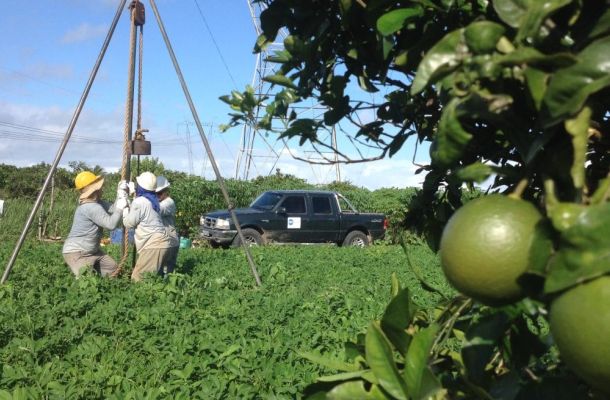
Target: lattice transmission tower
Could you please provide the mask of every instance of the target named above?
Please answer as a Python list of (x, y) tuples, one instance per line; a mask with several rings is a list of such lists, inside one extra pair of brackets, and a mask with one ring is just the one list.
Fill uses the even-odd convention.
[[(264, 114), (264, 103), (255, 110), (253, 122), (245, 124), (242, 131), (239, 148), (235, 164), (235, 178), (245, 180), (258, 175), (266, 176), (274, 173), (281, 159), (292, 159), (294, 149), (290, 149), (290, 143), (286, 140), (277, 140), (268, 136), (257, 128), (258, 119)], [(270, 44), (262, 51), (257, 54), (252, 83), (256, 97), (259, 99), (264, 97), (273, 98), (275, 94), (273, 85), (262, 80), (266, 76), (275, 74), (279, 68), (279, 64), (268, 61), (269, 57), (284, 49), (283, 41), (287, 34), (286, 30), (280, 30), (274, 42)], [(298, 150), (304, 155), (300, 157), (311, 161), (309, 165), (317, 183), (327, 183), (331, 181), (341, 181), (340, 169), (336, 154), (327, 154), (322, 157), (319, 150), (303, 145)], [(246, 0), (257, 37), (262, 33), (260, 22), (261, 13), (267, 6), (261, 2)], [(308, 118), (320, 120), (327, 108), (320, 104), (312, 104), (308, 106), (297, 106), (293, 108), (298, 115), (302, 116), (306, 114)], [(330, 131), (331, 136), (325, 139), (331, 142), (333, 148), (337, 148), (335, 128)], [(320, 166), (315, 162), (324, 159), (334, 159), (335, 164)]]

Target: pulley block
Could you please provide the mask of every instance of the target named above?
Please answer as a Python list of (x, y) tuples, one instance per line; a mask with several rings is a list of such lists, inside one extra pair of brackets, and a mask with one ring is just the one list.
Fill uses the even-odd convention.
[(134, 19), (134, 24), (137, 26), (143, 26), (145, 23), (145, 10), (144, 6), (140, 1), (136, 0), (135, 0), (130, 3), (129, 9), (132, 10)]
[(149, 130), (143, 129), (136, 131), (135, 136), (131, 144), (132, 144), (131, 155), (151, 155), (151, 142), (146, 140), (145, 139), (143, 132), (147, 132)]

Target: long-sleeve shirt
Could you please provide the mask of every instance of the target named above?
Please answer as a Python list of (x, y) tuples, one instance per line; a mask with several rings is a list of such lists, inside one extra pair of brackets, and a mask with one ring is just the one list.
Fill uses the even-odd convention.
[(103, 229), (115, 229), (119, 223), (121, 218), (121, 211), (115, 209), (115, 207), (109, 203), (104, 201), (82, 203), (76, 209), (71, 230), (64, 244), (62, 253), (70, 253), (81, 252), (85, 254), (96, 254), (100, 249), (100, 243), (103, 233)]
[(159, 213), (162, 219), (163, 223), (167, 230), (170, 236), (174, 242), (174, 247), (179, 246), (179, 236), (175, 228), (176, 207), (175, 203), (171, 197), (167, 197), (167, 198), (160, 202), (160, 209)]
[(159, 214), (153, 208), (149, 200), (144, 197), (136, 197), (131, 204), (129, 211), (123, 218), (123, 223), (126, 228), (135, 228), (134, 240), (137, 251), (139, 252), (146, 249), (157, 249), (174, 247), (172, 241), (167, 231)]

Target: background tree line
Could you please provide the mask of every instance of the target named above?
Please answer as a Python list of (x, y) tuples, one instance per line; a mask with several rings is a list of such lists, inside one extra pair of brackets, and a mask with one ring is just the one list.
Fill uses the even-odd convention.
[[(357, 186), (349, 182), (335, 182), (324, 185), (315, 185), (294, 176), (279, 171), (275, 174), (246, 181), (230, 179), (225, 180), (230, 197), (236, 207), (247, 207), (262, 191), (278, 189), (312, 189), (337, 191), (346, 196), (359, 211), (385, 213), (390, 222), (388, 241), (397, 242), (401, 236), (405, 235), (412, 240), (418, 237), (424, 226), (424, 221), (419, 213), (414, 211), (422, 206), (421, 189), (412, 187), (406, 188), (384, 188), (372, 190)], [(190, 176), (182, 172), (168, 170), (157, 158), (143, 158), (140, 163), (139, 170), (166, 176), (171, 181), (171, 194), (178, 206), (177, 225), (182, 235), (196, 238), (201, 214), (216, 209), (227, 208), (216, 180), (207, 180), (197, 176)], [(120, 178), (120, 173), (105, 173), (100, 166), (90, 166), (82, 161), (69, 162), (69, 169), (58, 168), (54, 177), (53, 193), (49, 190), (45, 198), (45, 206), (41, 207), (41, 216), (50, 226), (47, 230), (48, 234), (54, 236), (65, 236), (69, 230), (77, 199), (73, 181), (77, 173), (83, 170), (90, 170), (98, 174), (104, 174), (106, 182), (103, 197), (111, 202), (114, 198), (114, 189)], [(17, 167), (10, 165), (0, 164), (0, 198), (7, 200), (5, 216), (0, 221), (3, 226), (3, 234), (18, 234), (33, 203), (41, 188), (49, 168), (48, 164), (42, 163), (31, 167)], [(469, 197), (478, 195), (478, 190), (467, 192)], [(134, 160), (132, 164), (133, 176), (138, 168)], [(54, 205), (50, 206), (52, 196)]]

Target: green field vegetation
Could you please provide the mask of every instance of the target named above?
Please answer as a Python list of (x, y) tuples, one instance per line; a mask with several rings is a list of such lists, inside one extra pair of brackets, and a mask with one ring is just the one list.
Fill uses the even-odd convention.
[[(272, 246), (252, 249), (264, 286), (256, 289), (242, 250), (189, 249), (181, 251), (177, 272), (165, 281), (155, 276), (136, 286), (129, 281), (127, 273), (116, 281), (89, 275), (75, 281), (62, 259), (60, 245), (28, 241), (22, 250), (8, 284), (0, 286), (0, 398), (45, 398), (132, 399), (173, 398), (245, 398), (278, 399), (301, 398), (303, 389), (319, 376), (336, 372), (303, 358), (301, 352), (321, 354), (331, 358), (341, 358), (345, 342), (353, 341), (373, 319), (379, 318), (390, 299), (391, 274), (395, 273), (402, 284), (411, 287), (414, 301), (426, 309), (433, 306), (441, 297), (423, 290), (408, 267), (405, 254), (399, 246), (373, 246), (365, 249), (328, 246)], [(426, 278), (448, 294), (453, 293), (442, 276), (437, 257), (425, 246), (409, 246), (411, 256), (425, 272)], [(12, 246), (4, 242), (1, 259), (7, 259)], [(118, 256), (118, 245), (108, 247), (110, 255)]]

